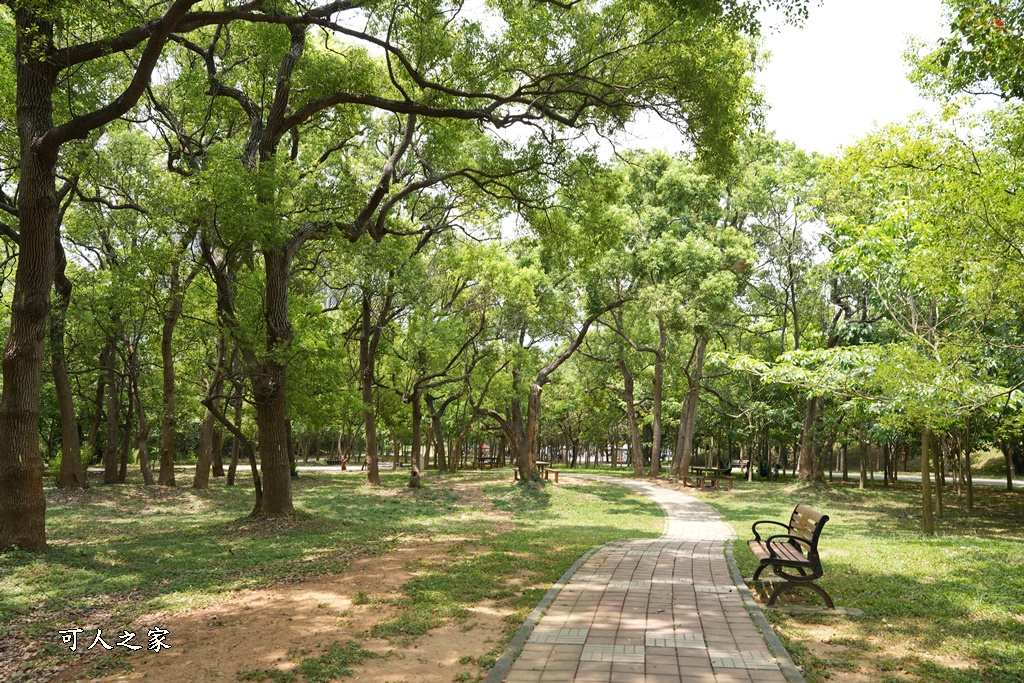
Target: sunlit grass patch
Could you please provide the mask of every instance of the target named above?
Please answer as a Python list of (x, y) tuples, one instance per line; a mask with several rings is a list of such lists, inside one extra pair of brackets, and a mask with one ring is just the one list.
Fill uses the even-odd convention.
[[(751, 576), (757, 563), (743, 541), (751, 537), (750, 524), (759, 519), (786, 519), (797, 502), (805, 503), (830, 516), (819, 543), (825, 575), (819, 582), (832, 596), (837, 605), (865, 610), (863, 617), (799, 617), (769, 612), (785, 637), (797, 642), (801, 629), (827, 628), (834, 640), (853, 643), (865, 655), (855, 661), (859, 670), (881, 680), (961, 681), (970, 683), (1024, 681), (1024, 534), (1018, 521), (1024, 517), (1024, 495), (991, 488), (975, 487), (975, 512), (969, 516), (953, 491), (945, 491), (945, 515), (937, 520), (934, 538), (920, 534), (920, 487), (910, 483), (862, 490), (854, 486), (804, 487), (742, 482), (734, 493), (696, 493), (724, 515), (737, 532), (735, 555), (745, 576)], [(810, 681), (823, 680), (829, 670), (843, 669), (842, 658), (821, 658), (801, 648), (795, 649)], [(806, 591), (808, 603), (818, 604), (814, 594)]]

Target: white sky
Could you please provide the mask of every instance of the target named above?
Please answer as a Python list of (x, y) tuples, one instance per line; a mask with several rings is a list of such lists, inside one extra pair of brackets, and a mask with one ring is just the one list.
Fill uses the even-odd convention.
[(790, 26), (765, 30), (765, 48), (773, 54), (758, 78), (770, 107), (766, 114), (766, 127), (775, 130), (780, 138), (792, 140), (805, 150), (831, 153), (879, 125), (907, 119), (910, 114), (920, 110), (934, 110), (934, 105), (920, 97), (906, 77), (908, 67), (902, 58), (911, 35), (930, 42), (946, 34), (941, 0), (824, 0), (822, 6), (812, 6), (809, 18), (802, 28)]

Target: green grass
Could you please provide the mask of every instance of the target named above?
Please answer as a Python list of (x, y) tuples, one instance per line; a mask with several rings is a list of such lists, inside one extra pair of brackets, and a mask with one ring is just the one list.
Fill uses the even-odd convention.
[[(34, 653), (21, 668), (21, 680), (31, 680), (72, 659), (56, 634), (58, 630), (95, 623), (114, 633), (142, 614), (204, 606), (242, 590), (342, 571), (355, 559), (388, 551), (406, 540), (459, 541), (444, 560), (416, 567), (416, 577), (405, 586), (396, 618), (375, 625), (375, 634), (403, 641), (440, 625), (466, 619), (468, 607), (483, 599), (501, 600), (516, 610), (520, 622), (554, 580), (588, 548), (622, 537), (659, 535), (664, 520), (659, 507), (614, 486), (512, 485), (505, 473), (425, 477), (425, 488), (416, 491), (405, 488), (406, 474), (382, 475), (382, 488), (368, 488), (358, 476), (307, 474), (294, 482), (295, 517), (272, 520), (250, 520), (251, 487), (225, 487), (218, 480), (208, 492), (136, 485), (96, 486), (85, 492), (48, 491), (48, 550), (42, 554), (14, 551), (0, 554), (0, 641), (14, 641), (14, 651)], [(474, 507), (459, 501), (450, 484), (470, 480), (485, 486), (486, 501)], [(510, 513), (512, 518), (494, 519), (493, 508)], [(357, 595), (357, 602), (372, 602), (372, 595)], [(253, 675), (276, 675), (257, 670)]]
[[(945, 516), (937, 520), (934, 538), (920, 535), (920, 489), (912, 484), (862, 490), (848, 486), (801, 488), (737, 481), (737, 493), (698, 493), (724, 515), (737, 531), (736, 557), (745, 576), (751, 576), (757, 563), (742, 541), (752, 537), (749, 525), (758, 519), (787, 519), (795, 502), (803, 502), (830, 516), (819, 544), (826, 576), (819, 582), (832, 596), (837, 605), (865, 610), (862, 617), (792, 617), (769, 611), (784, 636), (798, 637), (807, 624), (828, 624), (837, 634), (830, 642), (872, 654), (874, 679), (885, 680), (887, 670), (902, 669), (923, 681), (1006, 683), (1024, 680), (1024, 527), (1024, 495), (976, 486), (974, 515), (963, 512), (953, 493), (947, 491)], [(809, 682), (824, 680), (828, 671), (849, 668), (862, 661), (820, 660), (806, 652), (802, 660)], [(968, 670), (946, 665), (943, 657), (972, 662)], [(811, 591), (796, 591), (807, 596), (810, 604), (821, 603)]]

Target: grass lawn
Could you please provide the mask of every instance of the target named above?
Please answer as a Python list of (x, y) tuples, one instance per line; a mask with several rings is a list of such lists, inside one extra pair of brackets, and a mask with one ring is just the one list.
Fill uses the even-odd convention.
[[(619, 487), (602, 484), (579, 486), (512, 486), (507, 473), (442, 476), (427, 473), (421, 491), (406, 489), (407, 474), (383, 475), (381, 488), (366, 487), (359, 475), (303, 475), (295, 481), (294, 500), (298, 513), (294, 518), (256, 521), (246, 518), (253, 501), (249, 486), (227, 488), (218, 480), (209, 491), (128, 485), (96, 486), (85, 492), (48, 491), (48, 549), (43, 555), (16, 551), (0, 554), (0, 660), (0, 679), (32, 681), (73, 659), (57, 631), (79, 626), (89, 640), (100, 627), (105, 637), (144, 614), (203, 606), (241, 590), (343, 571), (353, 559), (384, 553), (407, 541), (426, 540), (476, 546), (473, 553), (454, 552), (448, 560), (416, 567), (416, 577), (405, 585), (398, 617), (374, 625), (372, 634), (400, 640), (414, 638), (426, 630), (464, 617), (468, 606), (485, 599), (497, 600), (517, 611), (509, 621), (508, 638), (548, 588), (586, 549), (618, 538), (659, 536), (664, 519), (660, 507)], [(455, 489), (464, 482), (477, 481), (480, 494), (468, 499)]]
[[(752, 522), (761, 519), (787, 519), (796, 501), (806, 503), (830, 516), (819, 545), (826, 576), (820, 582), (839, 606), (863, 609), (861, 617), (794, 616), (766, 610), (810, 683), (842, 677), (842, 672), (860, 673), (860, 680), (1019, 683), (1024, 677), (1024, 494), (976, 486), (974, 515), (967, 516), (951, 491), (946, 493), (945, 517), (936, 520), (936, 536), (920, 535), (920, 488), (911, 484), (862, 490), (850, 485), (804, 489), (793, 485), (738, 482), (735, 493), (703, 492), (696, 495), (718, 509), (737, 531), (735, 554), (745, 577), (751, 577), (757, 563), (745, 545)], [(822, 602), (812, 591), (797, 590), (811, 605)], [(807, 647), (802, 642), (822, 642), (822, 647)]]

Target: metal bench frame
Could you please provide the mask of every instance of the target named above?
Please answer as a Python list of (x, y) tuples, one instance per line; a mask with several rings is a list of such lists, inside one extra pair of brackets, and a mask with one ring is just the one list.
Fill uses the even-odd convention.
[[(792, 587), (807, 586), (822, 596), (830, 609), (836, 609), (829, 593), (813, 582), (824, 575), (818, 553), (818, 543), (823, 527), (830, 517), (798, 503), (793, 512), (788, 525), (774, 520), (761, 520), (753, 524), (752, 528), (755, 538), (747, 542), (755, 556), (761, 561), (752, 578), (756, 582), (763, 570), (770, 566), (775, 574), (784, 581), (770, 595), (768, 606), (772, 606), (780, 594)], [(758, 525), (775, 525), (785, 528), (787, 533), (781, 533), (762, 538), (758, 530)], [(795, 569), (797, 573), (787, 572), (786, 569)]]

